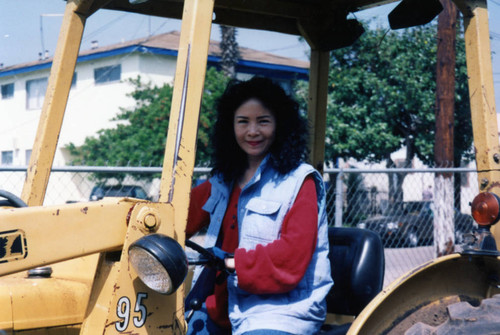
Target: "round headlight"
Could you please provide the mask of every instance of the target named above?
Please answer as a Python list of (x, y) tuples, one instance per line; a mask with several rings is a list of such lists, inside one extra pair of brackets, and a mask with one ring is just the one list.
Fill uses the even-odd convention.
[(152, 234), (143, 237), (131, 244), (128, 251), (130, 263), (137, 273), (137, 274), (144, 284), (153, 290), (162, 294), (170, 294), (176, 291), (178, 287), (182, 284), (187, 274), (188, 268), (187, 258), (183, 249), (177, 241), (167, 236), (159, 234)]

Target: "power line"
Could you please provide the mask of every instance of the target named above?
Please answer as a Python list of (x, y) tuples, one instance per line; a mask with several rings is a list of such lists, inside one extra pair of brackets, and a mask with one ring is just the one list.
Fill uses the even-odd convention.
[[(112, 27), (112, 26), (126, 17), (128, 14), (128, 12), (117, 17), (98, 28), (92, 32), (86, 35), (83, 39), (85, 42), (93, 38), (97, 35)], [(170, 21), (166, 20), (152, 32), (151, 29), (150, 22), (148, 22), (148, 35), (145, 40), (146, 41), (152, 36), (162, 29)], [(145, 26), (144, 19), (139, 23), (139, 27), (134, 31), (138, 33), (141, 29), (140, 28)], [(134, 36), (130, 37), (126, 39), (130, 40), (136, 37)]]
[(86, 37), (82, 39), (85, 41), (86, 41), (92, 38), (96, 35), (110, 28), (111, 28), (112, 25), (117, 22), (129, 14), (127, 13), (125, 13), (117, 17), (111, 21), (106, 23), (92, 32), (85, 36)]
[(276, 48), (264, 50), (262, 51), (266, 52), (273, 52), (285, 50), (299, 47), (304, 45), (301, 43), (297, 43), (292, 45)]
[(61, 17), (64, 15), (62, 14), (40, 14), (40, 29), (41, 45), (42, 49), (41, 51), (41, 55), (42, 55), (46, 52), (44, 40), (43, 21), (43, 17)]
[(161, 28), (162, 29), (168, 22), (168, 20), (166, 20), (152, 32), (149, 34), (152, 36), (159, 32)]

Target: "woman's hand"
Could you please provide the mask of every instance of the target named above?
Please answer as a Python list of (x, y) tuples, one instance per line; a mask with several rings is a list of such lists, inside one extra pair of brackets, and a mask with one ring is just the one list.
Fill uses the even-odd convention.
[(235, 262), (233, 257), (228, 257), (224, 259), (225, 266), (227, 270), (234, 271), (235, 269)]

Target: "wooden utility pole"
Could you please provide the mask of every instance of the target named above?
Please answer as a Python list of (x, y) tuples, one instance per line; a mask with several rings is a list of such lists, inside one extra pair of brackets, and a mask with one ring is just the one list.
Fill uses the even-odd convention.
[[(438, 20), (437, 44), (436, 101), (435, 119), (436, 125), (434, 154), (436, 167), (453, 167), (454, 155), (454, 124), (455, 68), (455, 58), (457, 11), (455, 4), (450, 0), (441, 0), (444, 9), (440, 14)], [(454, 252), (454, 190), (453, 173), (438, 173), (435, 178), (434, 203), (434, 238), (437, 257)]]

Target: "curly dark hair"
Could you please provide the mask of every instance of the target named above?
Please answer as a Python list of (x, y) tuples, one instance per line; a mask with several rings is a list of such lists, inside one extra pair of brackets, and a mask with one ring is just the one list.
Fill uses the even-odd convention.
[(298, 103), (284, 91), (280, 85), (267, 78), (259, 77), (254, 77), (247, 81), (234, 80), (229, 83), (224, 93), (217, 102), (217, 118), (212, 136), (214, 148), (213, 159), (213, 174), (218, 173), (222, 174), (226, 182), (234, 181), (243, 175), (248, 166), (247, 154), (237, 144), (234, 131), (234, 113), (244, 103), (253, 98), (257, 99), (274, 115), (276, 122), (276, 130), (275, 139), (270, 148), (270, 163), (280, 174), (286, 174), (298, 166), (302, 161), (306, 161), (308, 157), (308, 127), (307, 120), (300, 115)]

